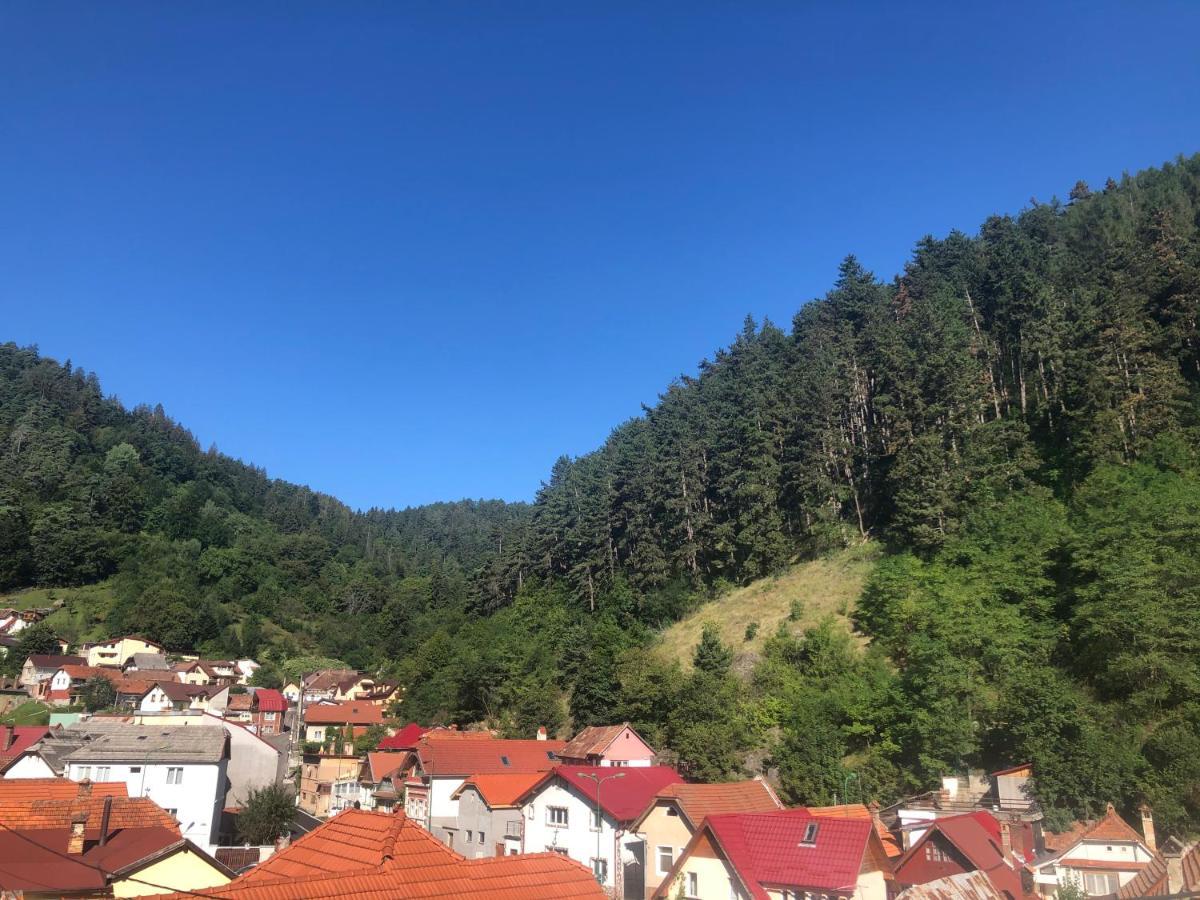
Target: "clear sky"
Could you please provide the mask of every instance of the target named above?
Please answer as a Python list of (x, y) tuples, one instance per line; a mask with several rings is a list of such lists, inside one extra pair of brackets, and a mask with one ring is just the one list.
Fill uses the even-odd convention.
[(922, 234), (975, 229), (990, 212), (1017, 212), (1025, 203), (1200, 150), (1200, 3), (945, 4), (916, 10), (910, 3), (329, 3), (5, 2), (0, 8), (0, 336), (92, 370), (127, 404), (160, 402), (202, 442), (365, 508), (469, 497), (530, 498), (557, 455), (587, 453), (677, 376), (733, 338), (746, 312), (787, 325), (802, 302), (827, 290), (846, 252), (890, 279)]

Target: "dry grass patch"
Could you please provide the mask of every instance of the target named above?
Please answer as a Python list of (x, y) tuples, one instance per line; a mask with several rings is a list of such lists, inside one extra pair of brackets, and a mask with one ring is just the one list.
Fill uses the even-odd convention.
[[(794, 601), (802, 608), (801, 616), (790, 624), (797, 632), (831, 615), (851, 630), (850, 616), (867, 578), (880, 554), (877, 544), (868, 543), (831, 554), (823, 558), (794, 566), (776, 576), (754, 582), (707, 603), (664, 631), (658, 651), (667, 657), (680, 659), (685, 668), (690, 668), (692, 654), (706, 622), (716, 623), (726, 644), (732, 647), (739, 658), (737, 668), (744, 672), (759, 654), (763, 644), (777, 629), (779, 623), (788, 620)], [(753, 638), (746, 640), (748, 626), (757, 623), (757, 630)]]

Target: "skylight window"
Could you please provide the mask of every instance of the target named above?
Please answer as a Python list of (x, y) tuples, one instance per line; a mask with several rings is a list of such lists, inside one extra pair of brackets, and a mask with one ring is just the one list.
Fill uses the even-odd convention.
[(819, 824), (816, 822), (809, 822), (806, 826), (804, 834), (800, 844), (804, 845), (815, 845)]
[(503, 755), (500, 757), (501, 763), (505, 766), (510, 766), (510, 761), (508, 755)]

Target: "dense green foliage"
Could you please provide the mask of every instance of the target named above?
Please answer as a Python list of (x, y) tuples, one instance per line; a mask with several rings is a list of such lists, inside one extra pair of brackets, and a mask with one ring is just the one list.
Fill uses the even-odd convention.
[[(403, 679), (409, 716), (425, 721), (488, 721), (516, 735), (628, 718), (694, 777), (719, 778), (774, 767), (788, 800), (817, 802), (848, 795), (889, 799), (952, 770), (1033, 760), (1042, 802), (1071, 814), (1148, 799), (1166, 828), (1200, 826), (1200, 612), (1200, 466), (1196, 425), (1200, 364), (1200, 156), (1116, 182), (985, 222), (978, 234), (921, 239), (902, 275), (884, 284), (848, 257), (831, 292), (802, 306), (789, 331), (748, 319), (734, 341), (585, 457), (558, 460), (533, 505), (469, 502), (362, 514), (197, 445), (159, 410), (126, 410), (102, 396), (95, 378), (9, 345), (0, 351), (0, 585), (68, 585), (111, 577), (117, 601), (98, 628), (140, 631), (180, 648), (259, 652), (274, 683), (307, 654), (383, 669)], [(689, 672), (652, 654), (655, 631), (709, 597), (803, 559), (870, 538), (887, 547), (855, 614), (866, 642), (827, 622), (799, 633), (786, 621), (758, 659), (745, 661), (706, 631)]]
[(241, 809), (237, 817), (237, 830), (240, 840), (253, 845), (266, 845), (289, 832), (295, 809), (295, 797), (290, 787), (282, 784), (273, 784), (251, 790), (247, 797), (238, 799), (241, 803)]

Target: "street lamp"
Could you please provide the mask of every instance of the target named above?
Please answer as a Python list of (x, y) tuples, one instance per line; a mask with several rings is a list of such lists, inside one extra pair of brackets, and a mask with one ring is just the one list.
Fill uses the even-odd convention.
[[(625, 773), (619, 772), (601, 777), (593, 773), (577, 772), (578, 777), (594, 781), (596, 785), (596, 829), (597, 833), (596, 844), (596, 860), (601, 861), (602, 815), (600, 801), (600, 793), (602, 784), (606, 781), (623, 777)], [(595, 875), (599, 883), (605, 883), (599, 871), (595, 871)], [(616, 861), (614, 858), (614, 866)]]

